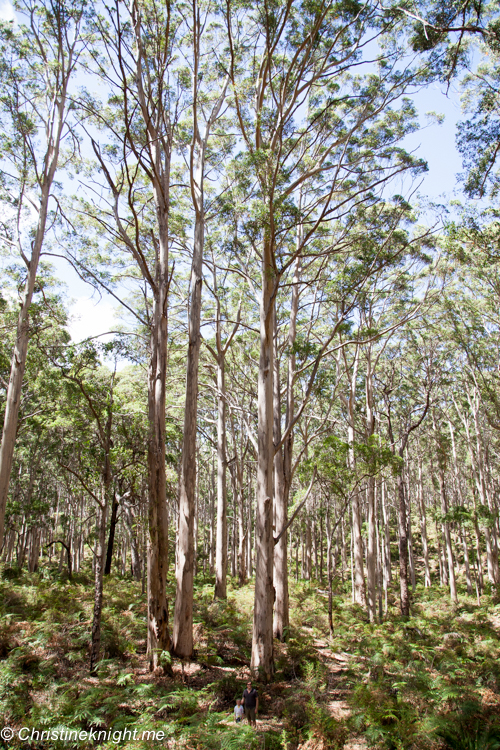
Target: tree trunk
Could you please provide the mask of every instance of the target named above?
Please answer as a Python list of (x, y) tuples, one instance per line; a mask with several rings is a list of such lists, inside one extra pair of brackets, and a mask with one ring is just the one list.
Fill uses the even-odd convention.
[(407, 529), (406, 506), (403, 471), (401, 471), (397, 479), (398, 501), (398, 517), (399, 539), (399, 567), (400, 589), (400, 603), (401, 615), (404, 617), (409, 617), (410, 611), (410, 600), (408, 582), (408, 538)]
[(33, 573), (37, 571), (38, 565), (38, 561), (40, 553), (40, 537), (41, 531), (39, 527), (32, 527), (30, 537), (30, 548), (28, 562), (28, 572)]
[(244, 525), (244, 505), (243, 488), (240, 486), (238, 497), (238, 573), (239, 585), (242, 586), (246, 584), (247, 580), (246, 553), (246, 535)]
[(352, 523), (353, 545), (353, 563), (354, 585), (354, 602), (359, 604), (366, 609), (366, 600), (365, 581), (363, 559), (363, 543), (360, 513), (359, 492), (355, 491), (352, 498)]
[(114, 496), (113, 500), (110, 519), (110, 523), (105, 566), (104, 571), (104, 575), (109, 575), (111, 572), (112, 561), (114, 542), (118, 509), (120, 504)]
[(328, 617), (330, 638), (332, 638), (334, 634), (333, 619), (333, 577), (332, 554), (332, 531), (329, 513), (328, 511), (326, 524), (327, 540), (327, 567), (328, 589)]
[[(449, 523), (446, 519), (443, 523), (443, 531), (445, 540), (448, 566), (448, 578), (450, 589), (450, 595), (451, 599), (454, 603), (458, 602), (456, 583), (454, 558), (453, 553), (450, 529)], [(448, 512), (448, 506), (445, 482), (444, 467), (440, 465), (439, 472), (439, 480), (441, 500), (441, 510), (444, 517)]]
[(219, 351), (217, 366), (218, 413), (217, 430), (217, 521), (215, 589), (214, 596), (219, 599), (225, 599), (227, 595), (227, 499), (226, 476), (226, 412), (225, 389), (224, 356)]
[(376, 529), (375, 506), (375, 477), (368, 477), (367, 492), (368, 516), (368, 533), (367, 556), (367, 573), (368, 613), (370, 622), (376, 622)]
[[(163, 212), (157, 210), (160, 232), (159, 231), (158, 290), (154, 302), (148, 389), (149, 429), (148, 452), (148, 488), (149, 494), (148, 517), (147, 581), (148, 623), (147, 651), (151, 670), (159, 667), (159, 657), (162, 651), (170, 651), (171, 642), (168, 624), (168, 609), (166, 595), (166, 581), (168, 569), (168, 511), (166, 498), (165, 447), (165, 434), (167, 346), (168, 322), (167, 316), (168, 286), (168, 236), (167, 211)], [(167, 190), (168, 197), (168, 178), (166, 178)]]
[(260, 347), (258, 381), (258, 446), (257, 469), (257, 501), (255, 525), (256, 560), (255, 590), (251, 666), (253, 672), (260, 673), (266, 681), (270, 679), (274, 671), (273, 648), (273, 609), (274, 599), (273, 576), (274, 543), (273, 526), (273, 480), (274, 458), (273, 433), (273, 341), (275, 300), (274, 275), (270, 240), (266, 238), (263, 246), (262, 269), (262, 286), (260, 308)]
[(392, 581), (391, 552), (390, 543), (390, 538), (389, 515), (386, 506), (386, 485), (385, 480), (382, 480), (382, 491), (381, 495), (382, 507), (382, 516), (384, 528), (384, 582), (385, 590), (387, 591), (389, 585)]
[(129, 534), (131, 557), (131, 569), (133, 578), (137, 581), (140, 581), (142, 577), (142, 568), (138, 542), (133, 523), (134, 519), (131, 507), (127, 504), (124, 508), (124, 514), (125, 524)]
[(417, 500), (420, 517), (421, 536), (424, 565), (424, 583), (426, 588), (431, 586), (431, 573), (430, 571), (427, 532), (427, 526), (425, 502), (423, 492), (422, 458), (419, 454), (418, 461), (418, 475)]
[(204, 182), (205, 155), (211, 128), (217, 117), (224, 100), (228, 79), (207, 120), (203, 139), (199, 132), (198, 89), (201, 79), (198, 73), (200, 61), (200, 44), (203, 31), (200, 22), (199, 10), (193, 2), (193, 49), (194, 55), (193, 84), (193, 107), (194, 125), (190, 151), (190, 180), (191, 194), (195, 215), (194, 237), (190, 284), (190, 300), (188, 324), (188, 342), (181, 469), (179, 495), (179, 516), (176, 563), (176, 579), (177, 585), (174, 617), (173, 640), (173, 653), (182, 658), (191, 658), (193, 650), (193, 612), (195, 495), (196, 483), (196, 446), (199, 358), (201, 339), (200, 325), (201, 321), (202, 281), (205, 228)]
[[(274, 636), (281, 641), (285, 640), (289, 624), (289, 605), (287, 543), (288, 532), (285, 532), (275, 547), (274, 554), (274, 582), (276, 598), (275, 603), (273, 627)], [(275, 458), (275, 489), (274, 494), (276, 535), (279, 536), (280, 532), (288, 523), (288, 507), (292, 475), (294, 432), (291, 428), (282, 447), (277, 452)], [(296, 337), (301, 275), (301, 259), (299, 255), (296, 262), (293, 279), (288, 338), (288, 350), (285, 430), (290, 426), (294, 418), (294, 388), (296, 365), (295, 343)], [(275, 376), (278, 382), (274, 384), (275, 404), (274, 428), (275, 432), (274, 439), (276, 444), (281, 443), (281, 405), (278, 363), (275, 367)], [(298, 231), (297, 244), (302, 243), (302, 225)]]
[[(179, 522), (178, 526), (176, 575), (177, 589), (175, 604), (173, 635), (173, 652), (180, 658), (191, 658), (193, 650), (193, 593), (194, 571), (194, 525), (196, 474), (196, 444), (199, 356), (201, 340), (200, 328), (201, 314), (202, 270), (204, 238), (204, 220), (202, 216), (197, 216), (194, 234), (194, 242), (190, 284), (191, 292), (189, 315), (189, 339), (187, 357), (185, 401), (179, 501)], [(202, 194), (200, 198), (200, 206), (203, 200)]]
[(94, 606), (91, 638), (90, 672), (94, 674), (100, 655), (101, 627), (101, 622), (103, 595), (104, 554), (105, 548), (107, 505), (106, 492), (103, 492), (102, 505), (98, 510), (97, 539), (95, 564), (94, 595)]
[(467, 593), (468, 595), (472, 595), (472, 585), (469, 554), (467, 542), (466, 533), (464, 527), (460, 524), (459, 531), (462, 543), (464, 558), (464, 565), (466, 577)]

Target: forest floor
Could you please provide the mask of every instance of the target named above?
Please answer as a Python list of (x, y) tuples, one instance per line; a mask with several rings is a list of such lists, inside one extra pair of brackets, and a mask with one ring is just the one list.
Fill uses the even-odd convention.
[[(88, 663), (93, 597), (91, 570), (74, 575), (72, 581), (51, 567), (32, 574), (0, 567), (0, 716), (3, 724), (27, 735), (34, 729), (39, 732), (39, 740), (0, 739), (0, 748), (28, 748), (35, 750), (100, 747), (134, 749), (160, 747), (187, 750), (324, 750), (403, 749), (500, 750), (500, 601), (487, 594), (479, 604), (461, 590), (459, 605), (451, 605), (446, 588), (416, 589), (409, 621), (398, 616), (396, 590), (390, 592), (388, 612), (382, 623), (369, 624), (362, 609), (350, 603), (350, 592), (338, 581), (334, 604), (334, 637), (330, 640), (327, 623), (327, 597), (320, 582), (290, 582), (291, 623), (287, 644), (275, 643), (276, 674), (271, 684), (258, 684), (260, 704), (257, 730), (233, 722), (233, 707), (249, 675), (253, 588), (230, 586), (227, 602), (214, 602), (211, 580), (197, 576), (195, 616), (195, 660), (184, 665), (164, 654), (164, 666), (172, 669), (174, 677), (149, 673), (145, 655), (146, 602), (139, 583), (111, 575), (105, 583), (102, 635), (102, 659), (96, 676), (89, 676)], [(60, 736), (75, 730), (101, 732), (101, 741), (46, 739), (50, 730)], [(144, 740), (143, 731), (163, 732), (163, 741)]]

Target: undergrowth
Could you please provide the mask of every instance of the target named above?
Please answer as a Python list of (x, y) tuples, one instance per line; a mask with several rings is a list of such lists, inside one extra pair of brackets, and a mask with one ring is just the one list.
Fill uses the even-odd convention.
[[(416, 590), (410, 619), (398, 617), (395, 592), (391, 594), (389, 611), (381, 624), (367, 622), (364, 612), (350, 603), (348, 592), (342, 592), (340, 581), (334, 601), (334, 639), (328, 638), (327, 599), (320, 583), (290, 581), (291, 621), (286, 644), (275, 643), (275, 675), (272, 683), (259, 686), (259, 731), (233, 721), (233, 708), (247, 681), (251, 644), (252, 585), (230, 588), (227, 602), (214, 601), (211, 581), (198, 577), (194, 617), (195, 662), (187, 666), (173, 660), (174, 678), (148, 672), (145, 654), (146, 601), (137, 582), (110, 576), (105, 583), (102, 629), (102, 657), (96, 677), (89, 677), (88, 664), (93, 598), (90, 570), (74, 576), (72, 580), (52, 569), (30, 574), (10, 568), (0, 578), (0, 713), (6, 726), (90, 730), (163, 730), (168, 747), (190, 750), (256, 750), (265, 747), (269, 750), (339, 750), (356, 736), (378, 750), (500, 750), (500, 605), (491, 597), (484, 595), (481, 606), (461, 592), (459, 606), (451, 605), (439, 587)], [(92, 743), (41, 743), (30, 745), (35, 750), (72, 746), (87, 750)], [(332, 701), (347, 701), (351, 716), (347, 719), (332, 710)], [(153, 746), (151, 742), (125, 741), (119, 746), (131, 750)], [(20, 748), (24, 745), (15, 738), (0, 747)], [(103, 743), (101, 748), (116, 747), (114, 743)]]

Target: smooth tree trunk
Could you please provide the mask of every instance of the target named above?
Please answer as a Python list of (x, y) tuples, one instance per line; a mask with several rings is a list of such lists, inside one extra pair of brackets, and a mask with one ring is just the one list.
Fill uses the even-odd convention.
[(407, 489), (407, 485), (405, 484), (407, 503), (408, 534), (408, 543), (409, 565), (412, 588), (413, 593), (415, 592), (416, 584), (415, 563), (413, 545), (412, 527), (411, 506), (411, 501), (410, 494)]
[(404, 482), (403, 472), (401, 471), (397, 478), (398, 527), (399, 537), (399, 569), (400, 591), (400, 603), (401, 615), (404, 617), (409, 617), (410, 611), (410, 601), (408, 581), (408, 531)]
[(244, 525), (244, 498), (241, 484), (240, 486), (238, 496), (238, 506), (237, 510), (238, 514), (238, 577), (239, 585), (243, 586), (247, 581), (246, 551), (247, 547), (246, 542), (246, 533)]
[[(366, 594), (363, 556), (363, 546), (360, 503), (359, 498), (359, 493), (357, 489), (353, 492), (351, 500), (352, 520), (351, 553), (352, 563), (353, 602), (359, 604), (364, 608), (366, 607)], [(349, 462), (350, 467), (354, 472), (355, 466), (354, 446), (355, 432), (355, 413), (356, 381), (359, 364), (360, 346), (356, 344), (356, 349), (349, 387), (350, 391), (347, 403), (348, 428)]]
[(133, 578), (137, 581), (141, 581), (142, 575), (142, 567), (136, 530), (134, 526), (134, 517), (131, 505), (127, 502), (124, 507), (124, 518), (129, 537), (131, 560), (131, 570)]
[(384, 478), (382, 481), (381, 495), (382, 517), (384, 529), (384, 539), (383, 550), (384, 564), (383, 568), (384, 572), (384, 586), (386, 593), (389, 585), (392, 581), (391, 551), (390, 544), (390, 533), (389, 516), (386, 504), (386, 483)]
[(191, 289), (190, 300), (184, 417), (179, 502), (179, 510), (176, 565), (176, 593), (173, 634), (173, 651), (180, 658), (191, 658), (193, 649), (193, 594), (194, 572), (194, 531), (196, 475), (196, 447), (199, 356), (201, 341), (200, 323), (201, 319), (202, 267), (203, 259), (204, 231), (204, 219), (198, 216), (195, 226), (193, 256), (190, 287)]
[(433, 410), (433, 425), (437, 443), (438, 453), (438, 474), (441, 504), (441, 511), (443, 519), (442, 524), (443, 535), (446, 549), (448, 581), (450, 589), (450, 595), (452, 602), (458, 603), (455, 570), (455, 565), (449, 521), (447, 517), (448, 511), (448, 501), (446, 489), (446, 480), (445, 476), (446, 468), (446, 456), (441, 437), (437, 427), (436, 417)]
[[(290, 428), (283, 445), (278, 450), (275, 457), (275, 486), (274, 490), (275, 510), (275, 523), (277, 536), (288, 523), (288, 506), (293, 470), (293, 456), (294, 430)], [(281, 641), (285, 640), (289, 625), (288, 565), (287, 556), (287, 532), (285, 532), (275, 547), (274, 570), (275, 603), (273, 625), (274, 636)], [(296, 372), (296, 361), (295, 344), (297, 332), (297, 320), (299, 304), (301, 275), (301, 260), (300, 255), (295, 262), (292, 291), (288, 337), (288, 348), (285, 429), (289, 428), (293, 421), (295, 412), (294, 387)], [(278, 383), (275, 387), (275, 443), (280, 444), (282, 435), (280, 418), (281, 402)], [(299, 226), (297, 242), (300, 247), (302, 240), (302, 226)]]
[[(371, 622), (376, 621), (376, 526), (375, 503), (375, 476), (369, 476), (367, 482), (367, 489), (366, 494), (367, 500), (368, 532), (367, 555), (366, 563), (367, 567), (367, 599), (368, 615)], [(366, 356), (365, 397), (366, 419), (366, 428), (365, 435), (366, 441), (369, 445), (375, 431), (375, 421), (373, 407), (373, 372), (371, 344), (367, 348)]]
[(274, 599), (273, 576), (274, 543), (273, 526), (273, 483), (274, 461), (273, 426), (274, 417), (273, 404), (273, 345), (275, 296), (275, 286), (270, 239), (266, 237), (263, 244), (262, 265), (262, 284), (260, 306), (260, 346), (258, 376), (258, 434), (257, 481), (255, 531), (255, 584), (251, 668), (253, 672), (261, 675), (264, 680), (270, 680), (274, 671), (273, 646), (273, 609)]
[(372, 623), (376, 621), (377, 608), (376, 593), (376, 575), (377, 571), (376, 556), (376, 528), (375, 505), (375, 477), (369, 477), (367, 489), (368, 523), (367, 566), (367, 602), (369, 619)]
[(103, 588), (104, 566), (107, 513), (107, 502), (106, 493), (103, 491), (102, 504), (98, 509), (97, 540), (94, 573), (94, 605), (91, 638), (90, 672), (94, 673), (100, 657), (101, 627), (101, 622), (103, 598)]
[(363, 558), (363, 541), (362, 534), (361, 513), (359, 497), (359, 491), (354, 491), (352, 498), (352, 545), (353, 567), (353, 590), (354, 602), (365, 608), (367, 603), (365, 581)]
[[(289, 623), (288, 610), (287, 546), (287, 531), (274, 546), (273, 577), (275, 599), (274, 603), (273, 636), (284, 642)], [(281, 446), (274, 455), (274, 522), (275, 538), (286, 527), (288, 520), (288, 502), (283, 454), (283, 450)], [(274, 326), (274, 384), (273, 407), (274, 411), (273, 432), (273, 442), (275, 446), (280, 445), (282, 436), (281, 423), (281, 403), (280, 370), (278, 357), (277, 322), (275, 317)]]
[(166, 498), (166, 480), (165, 457), (166, 424), (165, 420), (166, 402), (167, 339), (168, 325), (167, 311), (168, 289), (168, 272), (167, 213), (162, 216), (158, 211), (160, 223), (157, 293), (154, 302), (151, 342), (151, 356), (148, 377), (148, 401), (149, 423), (148, 456), (148, 497), (147, 591), (148, 613), (147, 651), (151, 671), (160, 667), (160, 656), (163, 651), (170, 651), (171, 645), (166, 588), (168, 568), (168, 510)]
[[(447, 560), (448, 582), (450, 589), (450, 595), (451, 599), (454, 603), (458, 602), (455, 571), (455, 565), (453, 551), (450, 528), (449, 522), (445, 520), (442, 526), (446, 549)], [(448, 512), (448, 505), (444, 472), (445, 471), (440, 469), (439, 476), (441, 503), (441, 510), (444, 517)]]
[(332, 541), (333, 535), (331, 525), (329, 508), (328, 506), (326, 524), (327, 544), (327, 567), (328, 589), (328, 617), (330, 638), (332, 638), (334, 634), (333, 617), (333, 576), (332, 553)]
[(207, 120), (203, 139), (200, 134), (198, 119), (198, 87), (201, 80), (199, 76), (201, 30), (199, 9), (193, 1), (193, 41), (194, 58), (193, 81), (193, 136), (190, 152), (190, 178), (191, 194), (195, 215), (194, 237), (190, 284), (190, 300), (188, 320), (188, 345), (186, 371), (184, 417), (179, 495), (179, 508), (176, 565), (176, 591), (173, 632), (173, 653), (182, 658), (191, 658), (193, 650), (193, 593), (195, 560), (194, 555), (195, 494), (196, 488), (196, 449), (199, 357), (201, 342), (201, 316), (202, 280), (205, 226), (204, 185), (205, 155), (212, 125), (216, 120), (225, 97), (227, 81)]
[(217, 385), (218, 395), (217, 404), (218, 408), (217, 431), (217, 509), (216, 542), (215, 587), (214, 595), (216, 599), (225, 599), (227, 595), (227, 498), (226, 475), (226, 411), (224, 365), (224, 354), (219, 350), (217, 366)]

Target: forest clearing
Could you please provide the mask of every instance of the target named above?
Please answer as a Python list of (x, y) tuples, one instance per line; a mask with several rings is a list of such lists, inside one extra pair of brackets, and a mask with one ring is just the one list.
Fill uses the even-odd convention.
[(500, 135), (500, 5), (495, 1), (223, 0), (6, 0), (0, 7), (0, 410), (0, 716), (0, 747), (41, 749), (62, 747), (319, 750), (500, 750), (500, 440), (500, 226), (498, 210)]

